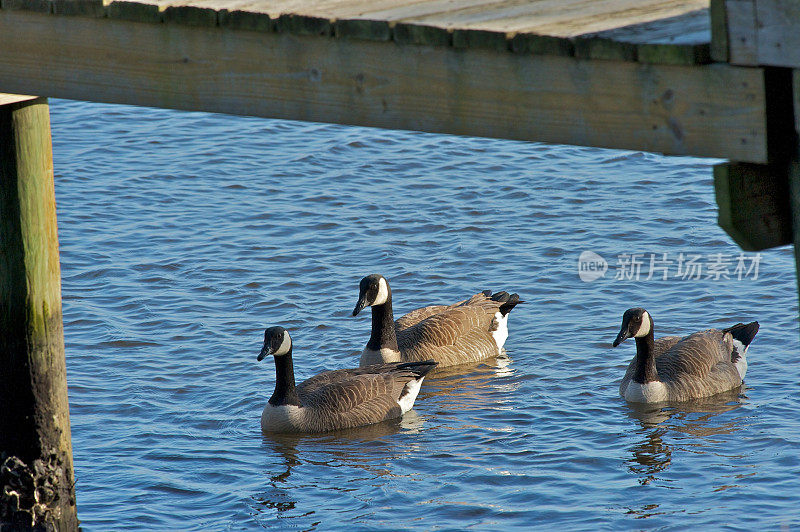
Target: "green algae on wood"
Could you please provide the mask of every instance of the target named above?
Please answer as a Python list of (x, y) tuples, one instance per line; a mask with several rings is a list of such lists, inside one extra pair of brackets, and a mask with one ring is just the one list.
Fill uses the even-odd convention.
[[(0, 98), (0, 405), (0, 462), (17, 465), (3, 468), (3, 484), (0, 488), (0, 524), (9, 523), (13, 526), (41, 527), (75, 531), (78, 526), (76, 510), (61, 308), (60, 273), (48, 102), (44, 98), (14, 99)], [(16, 486), (12, 469), (21, 471), (38, 465), (43, 472), (46, 464), (55, 464), (52, 475), (46, 473), (34, 490), (39, 489), (36, 505), (29, 505), (22, 486)]]

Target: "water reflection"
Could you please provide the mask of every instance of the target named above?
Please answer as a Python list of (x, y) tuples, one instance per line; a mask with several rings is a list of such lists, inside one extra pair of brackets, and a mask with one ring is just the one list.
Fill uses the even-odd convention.
[(262, 434), (262, 441), (268, 460), (266, 486), (260, 494), (253, 497), (254, 510), (266, 519), (307, 517), (315, 513), (311, 505), (298, 503), (304, 489), (312, 486), (299, 486), (292, 477), (295, 470), (301, 469), (298, 478), (307, 480), (314, 477), (313, 487), (317, 490), (350, 491), (350, 483), (385, 477), (399, 477), (385, 465), (415, 452), (417, 448), (414, 444), (405, 441), (405, 445), (394, 445), (391, 436), (400, 433), (414, 434), (420, 432), (426, 419), (412, 409), (401, 418), (367, 426), (321, 434)]
[[(743, 388), (737, 388), (714, 396), (669, 406), (640, 405), (629, 403), (626, 406), (628, 416), (638, 421), (641, 427), (637, 432), (645, 438), (631, 449), (633, 457), (627, 461), (629, 470), (637, 476), (640, 484), (644, 485), (660, 479), (659, 474), (667, 470), (672, 462), (673, 448), (663, 440), (671, 433), (679, 433), (686, 436), (684, 444), (701, 449), (708, 448), (715, 448), (719, 442), (715, 440), (715, 436), (732, 433), (742, 428), (734, 421), (719, 422), (717, 415), (739, 408), (746, 400)], [(643, 508), (643, 512), (650, 513), (654, 508)], [(630, 510), (635, 513), (639, 511)]]
[(512, 359), (504, 354), (500, 356), (473, 363), (434, 369), (425, 380), (418, 401), (425, 401), (435, 397), (442, 408), (449, 410), (461, 410), (487, 406), (497, 406), (499, 401), (496, 392), (512, 392), (519, 387), (519, 383), (512, 380), (505, 381), (494, 381), (498, 378), (514, 377), (515, 371), (511, 365)]
[[(377, 479), (406, 482), (414, 479), (415, 473), (401, 474), (395, 464), (403, 460), (411, 460), (420, 450), (420, 441), (416, 438), (397, 438), (396, 435), (417, 435), (424, 433), (430, 417), (419, 413), (430, 410), (429, 403), (435, 403), (435, 410), (453, 411), (473, 408), (477, 405), (491, 405), (495, 407), (503, 401), (496, 394), (506, 395), (506, 388), (517, 386), (506, 378), (514, 375), (510, 357), (502, 356), (473, 364), (437, 369), (426, 378), (418, 399), (418, 406), (425, 402), (427, 409), (414, 408), (401, 418), (358, 428), (315, 435), (267, 434), (262, 435), (262, 445), (267, 457), (265, 481), (260, 493), (252, 498), (252, 508), (263, 520), (286, 519), (307, 518), (321, 508), (305, 499), (310, 488), (319, 493), (325, 493), (328, 500), (358, 497), (362, 487)], [(443, 414), (438, 414), (433, 417), (439, 419)]]

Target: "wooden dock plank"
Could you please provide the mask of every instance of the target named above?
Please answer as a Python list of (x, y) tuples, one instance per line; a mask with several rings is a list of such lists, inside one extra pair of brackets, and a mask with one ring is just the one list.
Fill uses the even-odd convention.
[(800, 3), (796, 0), (759, 0), (756, 5), (758, 60), (759, 64), (800, 68)]
[(75, 0), (0, 0), (0, 7), (89, 16), (106, 16), (110, 18), (144, 22), (164, 22), (198, 26), (219, 26), (250, 31), (278, 31), (307, 35), (318, 35), (367, 40), (394, 40), (401, 44), (427, 44), (460, 48), (478, 48), (527, 54), (574, 54), (585, 59), (636, 60), (657, 63), (707, 63), (710, 32), (707, 0), (459, 0), (250, 0), (104, 0)]
[(800, 3), (796, 0), (715, 0), (712, 23), (715, 25), (714, 46), (716, 60), (729, 60), (732, 64), (747, 65), (761, 65), (800, 68)]
[(12, 94), (0, 93), (0, 106), (23, 102), (37, 99), (40, 97), (35, 96)]
[(758, 43), (756, 27), (756, 13), (754, 0), (726, 0), (725, 5), (727, 16), (729, 59), (732, 64), (753, 65), (758, 65)]
[(423, 15), (410, 14), (401, 18), (397, 12), (389, 18), (457, 28), (467, 28), (511, 32), (529, 32), (560, 37), (573, 37), (680, 15), (689, 12), (708, 8), (708, 0), (612, 0), (540, 0), (536, 1), (516, 0), (507, 0), (490, 4), (464, 7), (459, 3), (457, 9)]
[(726, 6), (725, 0), (710, 0), (710, 5), (709, 10), (711, 26), (711, 38), (710, 48), (711, 56), (713, 61), (722, 62), (728, 62), (729, 58), (729, 53), (728, 28)]
[(716, 198), (718, 206), (718, 223), (726, 232), (744, 251), (760, 251), (793, 243), (791, 212), (789, 197), (789, 185), (784, 168), (766, 165), (758, 165), (742, 163), (722, 163), (714, 167), (714, 182)]
[(540, 56), (533, 60), (527, 56), (476, 49), (467, 54), (449, 47), (400, 47), (393, 43), (303, 37), (284, 33), (237, 32), (172, 24), (134, 24), (118, 20), (58, 16), (0, 10), (0, 90), (83, 100), (403, 129), (708, 156), (751, 162), (766, 162), (766, 126), (763, 70), (715, 64), (702, 66), (643, 65), (635, 63), (581, 61), (570, 57)]

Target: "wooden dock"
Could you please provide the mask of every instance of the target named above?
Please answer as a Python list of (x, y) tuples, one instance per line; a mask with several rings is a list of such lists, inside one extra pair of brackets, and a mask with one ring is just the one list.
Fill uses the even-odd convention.
[(707, 2), (696, 0), (536, 1), (504, 0), (297, 1), (285, 0), (266, 2), (214, 0), (141, 2), (88, 0), (0, 0), (0, 91), (84, 100), (379, 127), (652, 151), (669, 154), (710, 156), (757, 163), (767, 163), (766, 93), (763, 70), (711, 62), (711, 26)]
[(0, 486), (0, 529), (8, 512), (50, 522), (67, 531), (76, 527), (61, 329), (58, 262), (46, 97), (525, 140), (724, 158), (714, 173), (720, 224), (744, 250), (760, 250), (792, 243), (800, 251), (800, 162), (797, 133), (800, 128), (800, 3), (796, 0), (547, 0), (171, 0), (145, 1), (75, 0), (0, 0), (0, 94), (0, 118), (0, 377), (0, 400), (31, 398), (33, 413), (21, 417), (17, 409), (0, 409), (0, 453), (21, 459), (14, 468), (44, 470), (54, 463), (63, 474), (56, 498), (37, 510), (13, 509)]

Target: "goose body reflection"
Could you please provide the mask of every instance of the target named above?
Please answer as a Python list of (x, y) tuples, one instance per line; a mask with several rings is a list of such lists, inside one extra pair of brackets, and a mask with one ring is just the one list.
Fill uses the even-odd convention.
[(274, 355), (276, 370), (276, 384), (274, 393), (262, 412), (261, 427), (263, 432), (290, 432), (317, 433), (368, 425), (399, 417), (412, 408), (425, 375), (437, 364), (432, 361), (372, 365), (363, 368), (326, 371), (295, 386), (292, 356), (292, 338), (284, 327), (271, 327), (265, 330), (264, 344), (258, 357), (259, 361), (268, 355)]
[(676, 446), (690, 448), (694, 454), (710, 453), (715, 454), (719, 453), (719, 439), (740, 429), (739, 424), (728, 417), (719, 415), (741, 408), (742, 403), (741, 387), (714, 395), (681, 403), (676, 407), (636, 403), (629, 403), (626, 407), (628, 416), (637, 420), (641, 427), (635, 432), (642, 436), (642, 441), (631, 448), (632, 457), (628, 461), (629, 470), (637, 476), (640, 484), (648, 484), (662, 479), (662, 475), (671, 465)]

